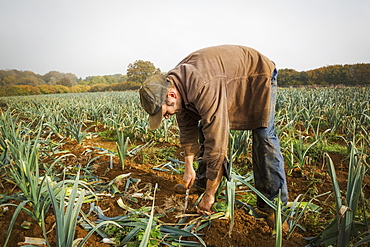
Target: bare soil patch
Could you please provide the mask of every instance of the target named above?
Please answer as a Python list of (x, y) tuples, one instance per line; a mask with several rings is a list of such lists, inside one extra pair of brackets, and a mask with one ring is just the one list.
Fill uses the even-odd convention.
[[(118, 157), (113, 157), (113, 169), (110, 169), (110, 156), (103, 155), (93, 163), (95, 175), (99, 176), (101, 180), (108, 182), (123, 173), (131, 173), (131, 177), (141, 180), (139, 187), (158, 184), (158, 189), (155, 200), (156, 212), (163, 212), (166, 207), (172, 206), (176, 209), (172, 213), (168, 213), (160, 220), (170, 223), (178, 222), (176, 215), (183, 209), (184, 195), (175, 194), (174, 186), (182, 181), (181, 175), (153, 170), (157, 157), (149, 158), (140, 154), (132, 157), (127, 157), (125, 166), (123, 171)], [(264, 220), (259, 220), (250, 215), (243, 208), (237, 208), (235, 214), (235, 224), (230, 235), (228, 220), (222, 219), (214, 220), (207, 228), (203, 229), (203, 238), (208, 246), (249, 246), (264, 247), (275, 246), (275, 240), (272, 234), (272, 230)], [(304, 194), (308, 191), (318, 194), (332, 190), (330, 179), (323, 164), (317, 164), (313, 167), (306, 167), (302, 170), (298, 169), (291, 172), (287, 178), (291, 201), (300, 194)], [(79, 165), (86, 166), (91, 159), (100, 153), (95, 147), (102, 148), (106, 150), (115, 150), (115, 142), (106, 141), (96, 138), (92, 140), (86, 140), (81, 144), (72, 141), (61, 146), (60, 150), (67, 150), (74, 155), (67, 158), (64, 163), (69, 166), (75, 167)], [(16, 246), (27, 237), (34, 237), (43, 238), (42, 229), (29, 218), (26, 214), (22, 212), (15, 223), (8, 246)], [(304, 246), (308, 243), (304, 238), (313, 236), (320, 230), (308, 220), (304, 219), (301, 223), (308, 231), (304, 231), (298, 228), (289, 239), (284, 236), (283, 246)], [(116, 203), (120, 196), (102, 198), (97, 203), (104, 211), (106, 216), (112, 217), (124, 214), (126, 212)], [(347, 180), (347, 162), (342, 156), (338, 155), (332, 157), (337, 167), (339, 184), (344, 188)], [(14, 207), (9, 207), (9, 211), (0, 213), (0, 245), (3, 245), (12, 215), (14, 211)], [(46, 218), (46, 227), (51, 245), (55, 247), (55, 234), (54, 217), (51, 211)], [(1, 178), (0, 189), (0, 194), (10, 194), (17, 191), (16, 187)], [(111, 246), (103, 243), (98, 235), (94, 234), (85, 245), (90, 247), (97, 246)], [(330, 195), (314, 203), (327, 208), (331, 203), (334, 207), (332, 196)], [(191, 195), (189, 203), (189, 213), (196, 213), (192, 207), (199, 195)], [(151, 200), (140, 199), (134, 207), (151, 206)], [(77, 226), (76, 238), (84, 237), (88, 232), (79, 226)], [(330, 210), (324, 210), (320, 218), (324, 221), (333, 217)], [(30, 229), (25, 229), (20, 226), (25, 220), (32, 223)], [(171, 145), (162, 143), (155, 146), (162, 150)], [(180, 147), (176, 147), (177, 159), (182, 160)], [(365, 191), (369, 192), (369, 180), (365, 179)], [(118, 189), (123, 188), (124, 184), (116, 183)], [(149, 152), (144, 155), (151, 155)]]

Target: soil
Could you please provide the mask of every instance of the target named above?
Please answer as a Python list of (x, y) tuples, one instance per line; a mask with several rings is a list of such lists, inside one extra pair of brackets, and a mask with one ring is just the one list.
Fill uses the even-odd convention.
[[(175, 217), (181, 213), (184, 206), (185, 196), (174, 192), (174, 186), (182, 181), (182, 175), (153, 170), (153, 166), (157, 165), (158, 158), (154, 151), (146, 151), (134, 156), (126, 158), (123, 170), (118, 157), (113, 157), (113, 170), (109, 166), (109, 156), (103, 155), (92, 163), (95, 175), (99, 176), (101, 180), (108, 182), (120, 174), (131, 173), (130, 177), (141, 180), (137, 187), (142, 188), (158, 184), (158, 189), (155, 198), (156, 213), (163, 212), (170, 207), (175, 208), (173, 212), (167, 214), (160, 219), (167, 223), (176, 223), (180, 220)], [(249, 246), (264, 247), (275, 246), (275, 239), (270, 228), (265, 220), (252, 217), (245, 209), (237, 207), (235, 213), (235, 221), (231, 232), (229, 232), (230, 221), (223, 219), (217, 219), (212, 221), (210, 225), (202, 230), (202, 238), (208, 246), (220, 247), (225, 246)], [(287, 172), (287, 177), (290, 200), (294, 200), (299, 194), (304, 194), (308, 191), (313, 194), (320, 194), (325, 192), (332, 191), (331, 181), (325, 168), (322, 164), (318, 164)], [(304, 246), (308, 243), (305, 238), (315, 236), (328, 222), (333, 216), (330, 210), (330, 205), (334, 206), (331, 192), (313, 203), (324, 208), (319, 217), (324, 222), (320, 225), (309, 220), (313, 217), (304, 217), (300, 223), (305, 227), (307, 231), (297, 228), (289, 238), (284, 233), (283, 246)], [(85, 167), (91, 159), (99, 154), (97, 147), (115, 151), (116, 142), (112, 141), (107, 141), (98, 137), (89, 140), (85, 139), (83, 143), (79, 144), (74, 141), (70, 141), (58, 148), (74, 154), (63, 161), (66, 165), (76, 167), (80, 164)], [(42, 229), (25, 213), (21, 212), (17, 219), (12, 231), (8, 246), (14, 247), (25, 241), (25, 237), (43, 238)], [(96, 203), (104, 211), (106, 216), (111, 217), (125, 214), (125, 210), (120, 207), (116, 201), (121, 197), (117, 195), (112, 198), (104, 197)], [(330, 154), (336, 166), (338, 181), (341, 187), (345, 188), (347, 179), (347, 161), (340, 155)], [(8, 211), (0, 211), (0, 245), (3, 245), (14, 209), (10, 206)], [(46, 228), (51, 246), (55, 246), (55, 219), (51, 209), (46, 218)], [(17, 192), (16, 186), (1, 178), (0, 183), (0, 194), (11, 194)], [(93, 234), (84, 246), (113, 246), (102, 243), (102, 239), (98, 234)], [(195, 213), (193, 206), (199, 194), (190, 195), (187, 213)], [(77, 226), (75, 238), (83, 238), (88, 232), (78, 225)], [(152, 200), (139, 199), (135, 207), (151, 206)], [(151, 150), (163, 150), (173, 145), (162, 143), (152, 146)], [(182, 161), (181, 148), (175, 145), (176, 157)], [(30, 229), (25, 229), (20, 225), (25, 221), (32, 223)], [(369, 193), (369, 181), (367, 178), (364, 183), (364, 191)], [(125, 180), (120, 183), (116, 183), (118, 189), (124, 188)], [(83, 210), (87, 211), (89, 206), (85, 205)], [(44, 159), (46, 163), (51, 161)], [(236, 166), (242, 166), (236, 162)], [(9, 202), (18, 203), (14, 201)]]

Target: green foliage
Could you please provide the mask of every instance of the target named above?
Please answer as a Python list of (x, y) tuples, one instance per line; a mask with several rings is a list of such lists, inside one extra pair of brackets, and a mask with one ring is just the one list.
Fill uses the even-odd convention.
[[(41, 155), (48, 155), (55, 151), (62, 142), (57, 140), (72, 136), (74, 130), (76, 139), (84, 140), (83, 122), (97, 124), (96, 132), (102, 126), (106, 129), (112, 129), (100, 134), (117, 141), (116, 128), (121, 128), (125, 135), (121, 137), (122, 143), (129, 134), (131, 140), (146, 144), (139, 145), (126, 153), (138, 161), (144, 160), (148, 163), (162, 162), (170, 157), (177, 158), (178, 138), (175, 119), (167, 119), (158, 131), (149, 131), (147, 127), (147, 114), (140, 108), (138, 92), (110, 93), (67, 94), (19, 97), (5, 97), (0, 99), (0, 161), (6, 166), (17, 164), (22, 165), (21, 160), (37, 160), (36, 151)], [(370, 141), (368, 129), (370, 125), (369, 98), (369, 87), (357, 88), (293, 89), (283, 89), (279, 91), (276, 115), (276, 130), (282, 144), (283, 149), (292, 147), (293, 152), (285, 151), (293, 157), (293, 163), (304, 162), (306, 157), (315, 158), (316, 162), (322, 160), (322, 152), (343, 153), (343, 144), (349, 140), (368, 151)], [(153, 225), (146, 233), (148, 244), (156, 245), (162, 237), (165, 244), (178, 245), (178, 238), (183, 246), (196, 246), (182, 240), (186, 237), (197, 238), (188, 231), (197, 227), (193, 224), (182, 228), (165, 226), (155, 217), (150, 221)], [(129, 242), (135, 242), (137, 247), (140, 241), (139, 237), (144, 234), (149, 221), (148, 211), (135, 210), (135, 216), (127, 220), (125, 215), (121, 222), (112, 223), (116, 229), (111, 231), (114, 236), (122, 229), (122, 238), (130, 239)], [(292, 229), (297, 226), (304, 230), (297, 222), (301, 218), (313, 221), (319, 218), (317, 213), (310, 217), (312, 203), (296, 199), (288, 209), (281, 207), (282, 219), (288, 215), (288, 221)], [(249, 131), (231, 131), (230, 136), (230, 153), (231, 161), (250, 158), (251, 138)], [(243, 200), (248, 202), (249, 206), (254, 205), (257, 192), (252, 186), (252, 178), (237, 176), (234, 171), (230, 188), (234, 185), (239, 187), (236, 193), (243, 193)], [(19, 177), (28, 177), (21, 180), (38, 188), (44, 187), (41, 199), (37, 198), (41, 202), (44, 198), (46, 180), (36, 182), (37, 170), (23, 175), (23, 170), (18, 169)], [(23, 153), (10, 151), (12, 147), (8, 142), (19, 145), (28, 141), (33, 144), (40, 144), (34, 152), (30, 149)], [(312, 177), (309, 173), (309, 181), (313, 183), (312, 188), (319, 185), (316, 169), (312, 169)], [(29, 210), (24, 212), (29, 213), (36, 208), (26, 200), (15, 211), (20, 212), (26, 205)], [(365, 200), (353, 197), (343, 200), (342, 204), (351, 208), (347, 204)], [(232, 204), (228, 210), (223, 203), (214, 205), (218, 210), (231, 212)], [(364, 219), (368, 205), (361, 208), (362, 215), (356, 214), (356, 219)], [(35, 125), (42, 127), (41, 138), (32, 141), (37, 135)], [(359, 236), (358, 241), (367, 241), (368, 237)], [(326, 223), (322, 221), (313, 226), (322, 227)], [(44, 116), (43, 124), (36, 124), (40, 119)], [(247, 193), (244, 185), (245, 185), (254, 193)], [(350, 218), (350, 213), (347, 209), (344, 216)], [(167, 141), (176, 145), (161, 145)], [(20, 153), (24, 157), (9, 157)], [(268, 204), (277, 210), (278, 204)], [(239, 204), (241, 198), (238, 194), (236, 199)], [(94, 229), (98, 229), (102, 224), (98, 224)], [(349, 222), (346, 217), (340, 220)], [(53, 186), (54, 193), (58, 187)], [(355, 184), (349, 179), (349, 184)], [(228, 201), (234, 200), (231, 196)], [(52, 136), (52, 141), (47, 139)], [(363, 156), (358, 154), (358, 159)], [(57, 197), (58, 203), (62, 202)], [(3, 108), (8, 110), (3, 112)], [(26, 124), (26, 128), (21, 127)]]
[(74, 119), (70, 121), (69, 122), (66, 118), (65, 121), (67, 124), (66, 129), (68, 134), (66, 135), (71, 135), (80, 145), (84, 139), (87, 135), (87, 131), (93, 126), (88, 127), (83, 130), (83, 128), (85, 125), (83, 121)]
[[(75, 246), (74, 239), (77, 222), (81, 207), (82, 206), (85, 194), (85, 190), (81, 190), (79, 195), (78, 193), (79, 177), (79, 172), (78, 172), (71, 191), (70, 190), (69, 200), (66, 207), (65, 204), (65, 198), (67, 194), (68, 187), (66, 185), (66, 181), (62, 181), (61, 185), (57, 184), (54, 189), (51, 185), (51, 181), (47, 182), (48, 190), (51, 200), (53, 206), (54, 214), (56, 218), (56, 247), (70, 247)], [(60, 192), (61, 196), (58, 198), (55, 190), (61, 190)]]
[[(84, 80), (78, 79), (77, 76), (71, 73), (63, 73), (56, 71), (51, 71), (42, 76), (29, 71), (7, 70), (0, 70), (0, 96), (13, 96), (34, 95), (45, 94), (68, 93), (95, 92), (100, 91), (121, 91), (138, 89), (141, 86), (131, 82), (128, 84), (126, 75), (117, 74), (113, 75), (97, 76), (92, 76), (88, 77)], [(101, 85), (92, 87), (88, 85)]]
[(89, 77), (89, 78), (85, 80), (89, 83), (86, 84), (90, 85), (103, 84), (108, 84), (106, 78), (102, 76), (91, 76), (93, 77)]
[(283, 86), (302, 85), (306, 85), (307, 83), (307, 77), (305, 72), (299, 72), (295, 70), (291, 69), (280, 69), (278, 73), (278, 82), (279, 86)]
[(133, 82), (120, 82), (122, 83), (104, 84), (96, 84), (92, 85), (90, 89), (87, 91), (92, 92), (98, 92), (115, 91), (119, 91), (136, 90), (140, 88), (141, 84)]
[[(162, 234), (159, 227), (160, 227), (159, 225), (155, 225), (150, 231), (149, 238), (148, 242), (146, 246), (151, 247), (158, 246), (161, 241), (162, 235)], [(144, 237), (145, 231), (146, 230), (140, 230), (136, 236), (138, 241), (139, 242), (135, 243), (128, 244), (128, 246), (132, 246), (133, 247), (137, 246), (137, 244), (142, 242)]]
[(160, 148), (156, 149), (155, 152), (156, 157), (160, 160), (166, 160), (168, 157), (175, 158), (176, 146), (169, 146), (171, 147)]
[(142, 84), (147, 78), (155, 74), (160, 74), (160, 69), (155, 67), (154, 64), (149, 61), (137, 60), (135, 62), (128, 65), (127, 74), (128, 81), (130, 81)]
[(293, 69), (280, 69), (279, 71), (278, 82), (280, 86), (312, 85), (370, 85), (370, 64), (360, 63), (362, 64), (344, 65), (335, 65), (327, 66), (319, 68), (312, 70), (299, 72)]
[(129, 139), (127, 136), (126, 141), (125, 140), (124, 136), (125, 136), (123, 132), (117, 129), (117, 140), (116, 147), (119, 158), (122, 166), (122, 170), (124, 169), (125, 161), (124, 163), (127, 152)]
[(9, 86), (26, 85), (35, 87), (39, 85), (50, 85), (50, 86), (59, 84), (66, 86), (72, 86), (78, 84), (78, 79), (74, 74), (70, 73), (62, 73), (55, 71), (51, 71), (47, 73), (43, 76), (30, 71), (6, 70), (0, 70), (0, 86)]
[(67, 78), (63, 78), (56, 84), (65, 86), (67, 87), (71, 87), (73, 85), (71, 80)]
[(97, 134), (104, 140), (109, 141), (117, 141), (117, 131), (113, 129), (107, 129), (109, 130), (102, 131)]
[(63, 73), (56, 71), (51, 71), (42, 76), (42, 77), (45, 82), (45, 84), (50, 85), (57, 85), (57, 84), (61, 85), (68, 86), (68, 87), (76, 85), (78, 83), (78, 79), (77, 76), (71, 73)]
[[(12, 121), (8, 119), (10, 121), (10, 125), (4, 121), (10, 115), (2, 115), (0, 123), (5, 126), (0, 129), (4, 134), (4, 138), (0, 142), (1, 146), (3, 147), (5, 156), (1, 158), (0, 163), (1, 166), (5, 166), (5, 168), (9, 173), (11, 182), (12, 180), (22, 192), (25, 199), (31, 207), (31, 210), (26, 209), (22, 209), (28, 214), (41, 226), (42, 215), (43, 211), (48, 209), (50, 202), (47, 196), (45, 196), (46, 190), (45, 180), (47, 173), (40, 183), (39, 152), (40, 144), (38, 140), (41, 134), (41, 123), (35, 133), (36, 137), (32, 138), (32, 134), (26, 126), (18, 125), (17, 130), (14, 126)], [(24, 130), (30, 132), (30, 135), (24, 134)]]
[[(163, 162), (163, 161), (168, 159), (169, 158), (175, 158), (176, 148), (176, 146), (174, 146), (163, 148), (155, 146), (154, 147), (150, 147), (147, 149), (138, 152), (138, 154), (141, 158), (143, 163), (149, 162), (154, 164)], [(182, 167), (179, 167), (179, 170), (182, 171)]]
[(276, 235), (276, 239), (275, 244), (276, 247), (281, 247), (282, 245), (283, 234), (282, 229), (283, 222), (282, 217), (282, 209), (281, 194), (281, 190), (279, 190), (278, 198), (276, 198), (275, 204), (276, 202), (275, 220), (275, 226), (273, 231)]
[(127, 77), (126, 75), (116, 74), (114, 75), (95, 76), (92, 76), (86, 77), (86, 79), (80, 81), (79, 84), (87, 85), (104, 84), (108, 85), (125, 82), (127, 81)]
[[(109, 225), (105, 227), (105, 232), (114, 239), (114, 242), (117, 243), (118, 246), (125, 244), (125, 243), (123, 240), (128, 236), (131, 231), (135, 229), (135, 227), (131, 226), (118, 227), (115, 225)], [(132, 240), (131, 238), (131, 242), (127, 243), (127, 246), (133, 246), (138, 245), (138, 241), (137, 234)]]
[[(63, 73), (56, 71), (51, 71), (42, 76), (30, 71), (6, 70), (0, 70), (0, 96), (34, 95), (43, 94), (68, 93), (94, 92), (115, 91), (137, 90), (145, 80), (152, 75), (161, 73), (160, 69), (155, 67), (150, 61), (137, 60), (133, 63), (128, 65), (127, 75), (115, 74), (116, 75), (90, 76), (83, 80), (77, 78), (73, 73)], [(279, 69), (279, 86), (324, 85), (347, 85), (351, 86), (360, 85), (370, 85), (370, 64), (361, 63), (350, 65), (335, 65), (327, 66), (312, 70), (299, 72), (293, 69)]]
[(369, 227), (367, 223), (367, 218), (366, 214), (359, 213), (358, 208), (360, 202), (361, 194), (363, 199), (362, 185), (367, 168), (367, 164), (364, 163), (362, 159), (362, 155), (353, 145), (353, 143), (349, 143), (350, 147), (350, 159), (346, 192), (345, 198), (344, 197), (338, 183), (334, 165), (329, 155), (325, 154), (326, 161), (333, 186), (333, 193), (336, 209), (336, 216), (327, 228), (316, 237), (311, 240), (311, 246), (330, 246), (336, 243), (338, 247), (343, 247), (348, 246), (353, 238), (367, 238), (369, 242)]

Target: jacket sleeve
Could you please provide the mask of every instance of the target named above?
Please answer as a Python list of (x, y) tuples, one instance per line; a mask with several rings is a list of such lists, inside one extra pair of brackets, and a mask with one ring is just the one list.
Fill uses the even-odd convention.
[(199, 151), (200, 145), (199, 147), (198, 136), (198, 121), (185, 112), (184, 110), (176, 115), (177, 120), (180, 131), (180, 141), (185, 152), (185, 156), (197, 155)]
[(215, 179), (219, 170), (222, 166), (223, 161), (227, 154), (229, 131), (228, 109), (227, 102), (227, 95), (226, 84), (223, 77), (219, 77), (204, 84), (197, 94), (196, 107), (202, 119), (201, 120), (203, 127), (203, 132), (205, 139), (204, 148), (205, 146), (205, 152), (203, 158), (204, 163), (207, 165), (207, 170), (206, 177), (211, 180)]

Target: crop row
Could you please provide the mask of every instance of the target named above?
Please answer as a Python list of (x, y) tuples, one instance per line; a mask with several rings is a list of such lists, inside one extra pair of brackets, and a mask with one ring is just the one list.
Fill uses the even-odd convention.
[[(107, 93), (94, 93), (13, 97), (0, 98), (0, 151), (1, 173), (6, 174), (7, 178), (19, 187), (23, 200), (19, 205), (12, 204), (18, 211), (23, 210), (43, 227), (43, 217), (51, 205), (58, 216), (57, 221), (58, 232), (60, 239), (58, 246), (73, 246), (73, 233), (77, 216), (83, 202), (95, 196), (95, 192), (90, 193), (87, 184), (79, 181), (79, 170), (74, 179), (67, 179), (65, 174), (53, 174), (53, 168), (66, 155), (62, 155), (47, 164), (38, 162), (57, 150), (56, 138), (59, 144), (68, 139), (73, 139), (80, 143), (90, 135), (99, 134), (96, 126), (103, 126), (116, 132), (117, 136), (117, 152), (123, 167), (129, 140), (147, 143), (151, 141), (177, 143), (179, 134), (175, 118), (166, 119), (158, 130), (152, 131), (148, 129), (147, 115), (141, 108), (137, 92), (111, 92)], [(313, 242), (327, 244), (338, 241), (345, 246), (351, 239), (353, 232), (358, 236), (360, 231), (355, 227), (354, 223), (361, 191), (361, 183), (368, 170), (370, 142), (370, 104), (369, 100), (370, 88), (362, 88), (280, 89), (276, 106), (276, 132), (280, 139), (283, 153), (289, 172), (296, 168), (301, 169), (319, 160), (325, 159), (335, 185), (335, 169), (328, 153), (338, 153), (349, 156), (350, 162), (349, 183), (354, 186), (347, 185), (347, 201), (343, 202), (338, 197), (336, 202), (338, 214), (331, 225), (326, 230), (326, 235), (319, 235)], [(230, 162), (250, 156), (251, 138), (251, 131), (230, 131)], [(289, 209), (281, 208), (279, 203), (269, 202), (283, 218), (287, 218), (292, 232), (298, 224), (299, 214), (295, 209), (302, 208), (301, 203), (297, 198)], [(226, 182), (229, 199), (227, 215), (233, 214), (235, 185), (242, 184), (254, 189), (247, 178), (246, 174), (240, 174), (235, 169), (232, 181)], [(165, 228), (171, 237), (168, 241), (173, 242), (180, 236), (195, 236), (184, 229), (176, 233), (174, 229)], [(137, 229), (145, 229), (154, 222), (152, 214), (147, 217), (144, 224), (138, 224)], [(347, 237), (345, 239), (327, 238), (328, 232)], [(95, 226), (94, 231), (98, 231), (100, 226), (106, 224), (118, 224), (108, 220)], [(363, 222), (367, 222), (366, 210), (361, 210)], [(362, 242), (369, 238), (366, 234), (360, 238)], [(338, 187), (334, 186), (336, 194), (341, 197)], [(1, 202), (5, 206), (7, 199), (2, 196)], [(65, 200), (72, 203), (65, 209)], [(344, 229), (348, 229), (348, 224), (352, 230), (338, 233)], [(71, 230), (66, 225), (72, 222)], [(86, 188), (78, 191), (78, 186)], [(367, 226), (360, 232), (366, 232)], [(343, 214), (343, 207), (348, 208)]]

